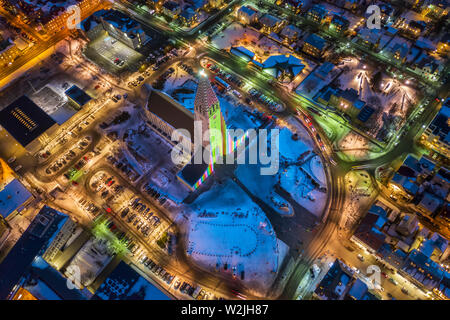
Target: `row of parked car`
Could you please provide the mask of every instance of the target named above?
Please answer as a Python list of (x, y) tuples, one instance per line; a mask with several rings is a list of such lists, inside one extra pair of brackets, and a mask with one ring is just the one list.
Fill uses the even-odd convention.
[(268, 107), (272, 110), (278, 112), (284, 111), (284, 107), (280, 104), (268, 97), (258, 90), (254, 88), (249, 89), (249, 94), (255, 99), (262, 104)]
[(242, 88), (244, 84), (243, 81), (236, 76), (229, 73), (227, 73), (220, 69), (217, 65), (210, 63), (205, 66), (209, 69), (209, 70), (216, 74), (223, 80), (229, 83), (233, 83), (234, 84), (240, 88)]
[(156, 200), (158, 200), (161, 205), (163, 205), (165, 202), (166, 204), (167, 199), (161, 196), (161, 195), (156, 189), (151, 186), (152, 185), (148, 183), (144, 185), (144, 190), (145, 192)]
[(79, 203), (82, 208), (87, 211), (91, 213), (95, 216), (98, 214), (100, 209), (93, 203), (86, 200), (87, 199), (82, 198), (80, 200), (79, 198)]
[(180, 68), (188, 73), (188, 74), (193, 75), (194, 73), (193, 69), (191, 69), (193, 68), (181, 62), (179, 65)]
[(126, 222), (135, 226), (137, 230), (141, 232), (145, 237), (149, 235), (150, 230), (157, 228), (161, 222), (159, 217), (151, 211), (151, 209), (141, 202), (141, 198), (135, 197), (137, 198), (132, 199), (127, 207), (122, 210), (121, 215), (123, 219), (127, 218)]
[(119, 169), (121, 173), (125, 176), (131, 181), (135, 181), (140, 175), (132, 169), (131, 164), (130, 166), (128, 162), (125, 158), (118, 159), (112, 155), (108, 155), (106, 159), (111, 164), (117, 169)]
[(156, 275), (158, 276), (169, 285), (173, 282), (175, 276), (171, 274), (165, 270), (165, 269), (158, 265), (152, 260), (146, 256), (140, 261), (140, 262), (151, 271)]

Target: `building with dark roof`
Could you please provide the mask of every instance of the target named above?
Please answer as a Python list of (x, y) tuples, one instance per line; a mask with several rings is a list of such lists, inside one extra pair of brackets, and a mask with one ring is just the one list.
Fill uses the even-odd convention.
[(39, 139), (44, 140), (43, 135), (53, 133), (58, 127), (57, 123), (46, 113), (30, 99), (26, 96), (22, 96), (0, 111), (0, 125), (8, 131), (11, 136), (25, 148), (30, 151), (34, 151), (40, 148), (40, 143)]
[(310, 8), (307, 13), (307, 18), (317, 23), (321, 24), (325, 19), (328, 13), (328, 12), (324, 6), (320, 4), (316, 4)]
[(122, 12), (115, 10), (99, 10), (86, 19), (81, 23), (83, 30), (87, 32), (93, 39), (99, 34), (98, 31), (105, 30), (109, 35), (125, 44), (129, 47), (135, 49), (139, 48), (151, 39), (151, 37), (145, 33), (141, 26), (138, 22)]
[(177, 143), (171, 139), (173, 133), (176, 129), (182, 129), (186, 130), (186, 135), (183, 135), (181, 130), (179, 132), (181, 135), (180, 139), (184, 141), (189, 150), (193, 150), (191, 143), (193, 143), (194, 135), (194, 115), (173, 99), (164, 93), (156, 90), (151, 90), (147, 102), (146, 109), (149, 122), (166, 140), (172, 144)]
[(263, 63), (263, 71), (282, 82), (289, 82), (299, 75), (305, 67), (301, 60), (292, 55), (274, 55), (266, 59)]
[(302, 48), (302, 51), (314, 57), (319, 58), (323, 53), (324, 48), (325, 50), (326, 43), (325, 39), (324, 39), (318, 35), (313, 33), (314, 34), (311, 34), (306, 38)]
[(248, 62), (252, 61), (255, 55), (253, 52), (242, 46), (237, 46), (239, 47), (231, 47), (230, 52), (231, 53), (239, 57), (247, 62)]
[(388, 243), (384, 243), (379, 249), (376, 254), (379, 257), (386, 263), (391, 266), (395, 269), (400, 269), (407, 257), (407, 253), (406, 253), (400, 249), (393, 250), (392, 246)]
[(367, 213), (354, 233), (351, 238), (351, 240), (362, 245), (370, 251), (370, 252), (375, 253), (378, 251), (385, 241), (386, 236), (381, 230), (387, 220), (382, 216), (376, 213), (372, 210)]
[(340, 260), (336, 259), (332, 266), (319, 284), (313, 294), (318, 298), (322, 300), (343, 300), (345, 296), (349, 290), (352, 284), (353, 280), (353, 271), (346, 265)]
[[(356, 118), (363, 111), (363, 107), (367, 104), (359, 98), (359, 92), (352, 88), (348, 88), (344, 90), (340, 89), (336, 90), (336, 93), (332, 94), (330, 98), (330, 104), (333, 106), (349, 115), (352, 118)], [(366, 110), (361, 116), (363, 120), (366, 116), (370, 116), (370, 110)]]
[(185, 7), (181, 13), (180, 12), (179, 19), (181, 20), (184, 25), (189, 26), (197, 22), (198, 18), (198, 12), (194, 10), (191, 6), (187, 6), (189, 7)]
[(361, 121), (362, 122), (367, 122), (373, 114), (374, 114), (375, 110), (374, 108), (368, 105), (364, 105), (361, 110), (358, 114), (357, 119)]
[(30, 295), (37, 300), (86, 300), (86, 297), (81, 290), (74, 288), (69, 288), (68, 283), (68, 279), (64, 277), (61, 273), (56, 270), (45, 261), (41, 256), (37, 256), (33, 261), (28, 271), (19, 282), (20, 286), (12, 300), (29, 300)]
[[(227, 147), (229, 142), (225, 120), (221, 112), (219, 101), (212, 88), (209, 79), (205, 77), (200, 77), (194, 102), (194, 115), (174, 100), (165, 94), (155, 90), (150, 91), (146, 107), (149, 123), (166, 139), (172, 144), (182, 144), (184, 150), (189, 150), (193, 156), (191, 163), (186, 165), (178, 174), (177, 178), (192, 190), (196, 189), (213, 171), (213, 165), (217, 159), (222, 158), (229, 150)], [(201, 145), (194, 145), (195, 128), (202, 139)], [(210, 159), (205, 159), (202, 149), (208, 147), (210, 151)], [(221, 137), (215, 135), (220, 131)], [(209, 134), (209, 139), (206, 139), (206, 134)], [(198, 147), (198, 151), (193, 149)], [(197, 159), (197, 155), (202, 156)]]
[(237, 16), (240, 22), (245, 25), (253, 23), (258, 21), (258, 11), (252, 7), (250, 6), (243, 6), (239, 8), (237, 12)]
[(64, 92), (65, 93), (69, 100), (71, 104), (75, 106), (75, 108), (80, 109), (84, 107), (87, 103), (93, 99), (86, 93), (86, 92), (75, 85), (74, 85)]
[(30, 267), (34, 259), (39, 255), (45, 252), (47, 248), (59, 233), (63, 227), (71, 219), (66, 215), (59, 212), (50, 207), (44, 206), (36, 216), (0, 265), (0, 295), (0, 299), (4, 299), (12, 298), (15, 294), (16, 285), (24, 274), (30, 271)]
[(92, 298), (94, 300), (170, 300), (169, 296), (154, 285), (149, 282), (138, 273), (130, 266), (124, 262), (122, 260), (100, 286), (97, 290)]
[(284, 4), (284, 6), (292, 11), (297, 14), (303, 11), (310, 5), (311, 1), (309, 0), (278, 0), (276, 3), (279, 5)]

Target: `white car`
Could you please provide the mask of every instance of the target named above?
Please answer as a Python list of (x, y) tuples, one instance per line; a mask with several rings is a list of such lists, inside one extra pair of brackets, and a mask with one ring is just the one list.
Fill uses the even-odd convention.
[(9, 164), (13, 163), (16, 159), (16, 157), (12, 157), (7, 160), (8, 164)]
[(18, 165), (14, 170), (15, 172), (19, 171), (22, 167), (22, 165)]

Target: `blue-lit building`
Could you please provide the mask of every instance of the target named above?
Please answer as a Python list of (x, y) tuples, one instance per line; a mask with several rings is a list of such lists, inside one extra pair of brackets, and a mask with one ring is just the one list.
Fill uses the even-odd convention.
[(240, 47), (231, 47), (230, 52), (231, 53), (239, 57), (247, 62), (248, 62), (252, 61), (255, 55), (253, 52), (242, 46), (238, 46)]
[(305, 67), (301, 60), (291, 55), (275, 55), (268, 58), (262, 63), (262, 67), (263, 71), (282, 82), (291, 81), (300, 74)]
[(7, 219), (11, 216), (14, 216), (14, 213), (22, 211), (29, 202), (34, 199), (32, 194), (27, 190), (19, 180), (14, 179), (3, 188), (0, 192), (0, 214), (3, 219)]
[(64, 92), (66, 93), (65, 94), (68, 98), (70, 103), (77, 109), (81, 109), (91, 101), (92, 99), (86, 92), (75, 85), (74, 85)]

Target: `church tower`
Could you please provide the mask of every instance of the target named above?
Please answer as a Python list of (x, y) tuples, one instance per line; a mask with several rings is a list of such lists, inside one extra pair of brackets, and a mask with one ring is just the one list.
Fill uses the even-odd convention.
[[(202, 144), (204, 148), (210, 145), (213, 162), (216, 162), (217, 159), (226, 155), (227, 136), (227, 132), (225, 120), (221, 112), (219, 101), (212, 88), (209, 79), (205, 76), (200, 76), (200, 77), (194, 103), (194, 118), (196, 122), (199, 121), (202, 125)], [(204, 135), (209, 129), (209, 139)]]

